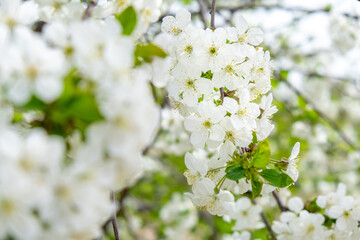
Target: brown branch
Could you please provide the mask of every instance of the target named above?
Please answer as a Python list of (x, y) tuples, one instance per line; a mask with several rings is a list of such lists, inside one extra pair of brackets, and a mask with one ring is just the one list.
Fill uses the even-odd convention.
[(206, 13), (206, 7), (204, 5), (203, 0), (197, 0), (199, 4), (200, 10), (199, 8), (199, 13), (201, 21), (203, 22), (205, 30), (207, 28)]
[[(261, 211), (260, 215), (263, 221), (264, 222), (267, 229), (271, 236), (274, 240), (277, 240), (277, 238), (273, 230), (272, 229), (271, 225), (269, 220), (263, 211)], [(256, 199), (252, 199), (253, 204), (257, 204), (255, 200)]]
[[(268, 10), (275, 9), (287, 11), (296, 12), (301, 12), (306, 14), (323, 13), (329, 13), (331, 9), (327, 8), (313, 9), (300, 8), (296, 8), (288, 7), (276, 4), (274, 5), (263, 5), (259, 4), (254, 1), (252, 1), (252, 2), (238, 6), (238, 7), (231, 8), (225, 7), (218, 7), (219, 10), (225, 9), (226, 10), (230, 10), (232, 13), (239, 10), (261, 8)], [(355, 20), (358, 20), (360, 17), (355, 15), (352, 15), (348, 13), (340, 13), (344, 16)]]
[(272, 194), (276, 201), (279, 208), (282, 212), (288, 211), (289, 210), (287, 206), (286, 208), (285, 204), (284, 206), (281, 200), (276, 191), (273, 191)]
[(86, 20), (87, 19), (91, 16), (93, 9), (96, 5), (96, 2), (93, 0), (89, 0), (91, 1), (88, 1), (87, 7), (82, 18), (82, 20)]
[[(116, 210), (113, 214), (111, 221), (112, 223), (115, 239), (116, 240), (120, 240), (119, 235), (117, 224), (117, 221)], [(114, 192), (111, 192), (110, 194), (110, 198), (111, 200), (114, 204), (115, 206), (115, 196)]]
[(215, 21), (216, 5), (216, 0), (213, 0), (212, 2), (211, 9), (211, 13), (210, 11), (211, 15), (211, 29), (215, 30)]
[[(216, 5), (216, 0), (214, 0), (212, 1), (211, 10), (211, 29), (214, 30), (215, 30), (216, 26), (215, 28), (215, 21)], [(224, 90), (221, 86), (220, 91), (220, 95), (222, 103), (224, 101), (225, 93), (224, 94)]]
[(268, 230), (271, 236), (274, 240), (277, 240), (277, 238), (274, 232), (273, 231), (269, 221), (264, 212), (262, 211), (260, 214), (262, 219), (266, 226), (266, 227)]
[(222, 103), (224, 100), (225, 95), (224, 90), (221, 86), (220, 91), (220, 95)]
[(274, 76), (280, 81), (285, 83), (296, 95), (304, 100), (318, 115), (320, 117), (326, 121), (331, 127), (335, 131), (338, 133), (338, 134), (348, 146), (352, 149), (356, 151), (360, 151), (359, 150), (351, 140), (347, 137), (338, 124), (324, 113), (318, 109), (316, 105), (307, 97), (294, 86), (284, 78), (281, 77), (279, 73), (274, 73)]

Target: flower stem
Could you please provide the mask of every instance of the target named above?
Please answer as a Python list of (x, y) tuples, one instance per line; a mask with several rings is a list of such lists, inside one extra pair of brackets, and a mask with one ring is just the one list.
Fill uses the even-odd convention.
[[(111, 220), (113, 228), (115, 239), (116, 240), (120, 240), (119, 235), (118, 229), (117, 226), (117, 222), (116, 217), (117, 219), (116, 212), (115, 210), (114, 212)], [(110, 194), (110, 198), (111, 200), (114, 204), (115, 206), (115, 196), (114, 192), (111, 192)]]
[(284, 206), (281, 200), (278, 195), (274, 190), (272, 193), (272, 194), (276, 201), (279, 208), (282, 212), (290, 210), (285, 206)]
[(215, 30), (215, 20), (216, 4), (216, 0), (213, 0), (212, 2), (211, 9), (211, 13), (210, 11), (211, 15), (211, 29)]

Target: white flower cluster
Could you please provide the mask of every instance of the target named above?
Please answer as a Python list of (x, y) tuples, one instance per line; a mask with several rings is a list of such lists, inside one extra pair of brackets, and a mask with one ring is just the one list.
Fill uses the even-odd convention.
[(358, 226), (358, 222), (360, 221), (360, 199), (358, 198), (355, 199), (354, 197), (346, 195), (346, 186), (343, 184), (339, 184), (336, 192), (329, 193), (325, 196), (319, 196), (316, 201), (317, 205), (321, 208), (325, 210), (324, 214), (328, 217), (332, 219), (337, 219), (333, 227), (334, 234), (341, 236), (344, 236), (344, 239), (359, 239), (360, 235), (360, 230)]
[[(151, 73), (144, 68), (135, 66), (134, 53), (136, 47), (134, 41), (143, 30), (136, 31), (129, 36), (122, 35), (122, 26), (111, 13), (119, 13), (132, 4), (137, 15), (137, 26), (147, 26), (160, 15), (160, 0), (148, 5), (148, 1), (126, 1), (126, 7), (115, 12), (111, 6), (120, 5), (122, 1), (112, 1), (88, 8), (86, 4), (79, 1), (56, 0), (50, 1), (38, 0), (34, 1), (0, 0), (0, 89), (1, 93), (0, 108), (0, 239), (12, 238), (33, 240), (46, 239), (90, 239), (101, 235), (101, 226), (111, 215), (115, 208), (109, 198), (110, 191), (118, 191), (132, 183), (141, 172), (142, 159), (141, 152), (149, 143), (159, 121), (159, 108), (155, 105), (147, 80), (151, 79)], [(37, 120), (18, 124), (14, 120), (15, 115), (28, 114), (26, 106), (31, 105), (34, 98), (38, 104), (36, 110)], [(51, 136), (64, 120), (67, 125), (60, 137)], [(111, 14), (106, 19), (97, 19), (100, 10)], [(29, 129), (32, 125), (40, 128)], [(85, 20), (81, 18), (89, 14)]]
[[(249, 147), (255, 137), (258, 142), (266, 139), (274, 127), (270, 119), (277, 109), (272, 103), (272, 94), (266, 95), (271, 87), (270, 76), (272, 71), (269, 51), (264, 52), (263, 48), (257, 47), (262, 41), (262, 31), (257, 28), (248, 28), (247, 22), (242, 18), (238, 18), (237, 27), (232, 27), (203, 30), (190, 25), (191, 14), (183, 8), (174, 17), (170, 16), (164, 18), (161, 28), (164, 34), (160, 41), (167, 50), (172, 58), (171, 77), (167, 87), (170, 99), (174, 106), (185, 119), (184, 124), (186, 129), (191, 133), (190, 142), (197, 148), (206, 150), (209, 155), (199, 158), (189, 152), (185, 156), (185, 163), (188, 169), (185, 174), (189, 184), (193, 186), (193, 194), (188, 194), (195, 205), (206, 210), (215, 215), (224, 215), (234, 207), (234, 197), (232, 193), (242, 194), (251, 189), (251, 185), (246, 178), (242, 178), (238, 181), (233, 181), (226, 178), (225, 169), (234, 154), (249, 152)], [(296, 181), (297, 177), (297, 169), (287, 169), (287, 165), (283, 170), (293, 173), (291, 177)], [(265, 184), (261, 192), (270, 192), (276, 188)], [(295, 162), (299, 150), (298, 145), (292, 157), (290, 162)], [(292, 163), (288, 166), (294, 167), (296, 163)]]
[(160, 216), (161, 220), (165, 223), (165, 227), (164, 232), (167, 239), (181, 240), (182, 239), (190, 239), (192, 234), (192, 230), (198, 222), (198, 214), (196, 209), (192, 203), (188, 198), (185, 198), (183, 194), (178, 193), (174, 193), (171, 198), (171, 199), (168, 203), (164, 205), (160, 212)]
[(289, 211), (283, 212), (280, 217), (280, 221), (274, 221), (272, 228), (278, 234), (277, 238), (280, 240), (295, 240), (299, 239), (320, 240), (340, 239), (345, 240), (360, 239), (360, 230), (358, 226), (358, 222), (360, 219), (360, 202), (352, 197), (345, 195), (346, 188), (344, 184), (339, 184), (337, 191), (329, 193), (327, 196), (319, 196), (316, 200), (316, 204), (321, 208), (325, 209), (325, 216), (320, 213), (312, 213), (304, 209), (304, 202), (298, 197), (291, 198), (288, 202)]
[[(333, 42), (333, 46), (337, 49), (343, 54), (350, 50), (359, 45), (359, 39), (358, 35), (359, 27), (358, 23), (355, 21), (353, 21), (344, 16), (339, 14), (333, 13), (331, 16), (329, 26), (329, 30), (330, 36)], [(338, 35), (340, 34), (335, 34), (335, 32), (338, 32), (341, 31), (341, 36)]]
[(7, 236), (12, 236), (18, 239), (87, 239), (100, 234), (100, 226), (114, 208), (109, 199), (109, 191), (98, 180), (87, 167), (84, 163), (77, 162), (71, 167), (64, 166), (65, 148), (63, 140), (59, 137), (49, 137), (43, 130), (37, 129), (31, 131), (25, 137), (12, 130), (1, 128), (0, 147), (1, 164), (0, 175), (0, 238), (5, 240)]

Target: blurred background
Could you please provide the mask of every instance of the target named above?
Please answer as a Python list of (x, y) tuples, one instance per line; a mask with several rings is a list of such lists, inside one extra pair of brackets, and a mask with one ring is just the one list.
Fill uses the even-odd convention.
[[(272, 92), (274, 96), (274, 103), (279, 110), (274, 116), (273, 121), (275, 128), (270, 136), (271, 150), (271, 158), (278, 159), (284, 156), (288, 157), (295, 142), (300, 141), (301, 147), (299, 166), (300, 176), (296, 185), (279, 194), (285, 203), (289, 195), (296, 195), (307, 201), (313, 200), (316, 196), (335, 190), (339, 182), (345, 183), (349, 193), (355, 196), (359, 195), (360, 173), (360, 21), (360, 2), (355, 0), (286, 0), (282, 1), (260, 0), (247, 1), (237, 0), (217, 0), (216, 5), (215, 27), (228, 26), (241, 14), (246, 19), (251, 27), (260, 27), (264, 32), (264, 41), (260, 46), (270, 51), (273, 62)], [(191, 202), (183, 193), (190, 191), (183, 174), (185, 169), (184, 154), (191, 149), (188, 135), (183, 127), (182, 117), (172, 111), (168, 105), (165, 90), (153, 88), (158, 103), (162, 106), (161, 128), (154, 138), (153, 144), (143, 151), (147, 163), (144, 172), (133, 186), (125, 189), (119, 193), (120, 202), (119, 223), (121, 239), (230, 239), (232, 223), (223, 218), (212, 216), (194, 207)], [(210, 22), (210, 0), (164, 0), (162, 16), (174, 15), (177, 10), (184, 7), (192, 13), (193, 24), (203, 27)], [(279, 211), (271, 198), (264, 197), (258, 201), (269, 212), (276, 217)], [(158, 23), (152, 25), (146, 37), (152, 39), (160, 30), (161, 18)], [(267, 239), (267, 233), (265, 229), (255, 231), (254, 238)]]

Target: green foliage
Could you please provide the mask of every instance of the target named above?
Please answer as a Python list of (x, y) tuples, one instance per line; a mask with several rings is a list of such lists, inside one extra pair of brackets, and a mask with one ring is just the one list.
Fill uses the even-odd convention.
[(287, 80), (288, 75), (289, 71), (287, 70), (280, 70), (280, 73), (279, 73), (281, 80)]
[(236, 221), (229, 222), (225, 222), (222, 217), (214, 216), (213, 215), (214, 220), (214, 224), (218, 232), (222, 234), (229, 234), (233, 233), (232, 227), (234, 226), (235, 222)]
[(47, 104), (34, 96), (29, 100), (29, 102), (22, 106), (17, 107), (22, 111), (36, 110), (43, 112), (44, 116), (42, 120), (37, 120), (31, 123), (33, 127), (43, 127), (50, 134), (65, 136), (71, 135), (74, 130), (77, 129), (84, 135), (86, 129), (90, 124), (103, 119), (103, 117), (100, 113), (94, 96), (90, 89), (82, 88), (79, 87), (79, 82), (81, 79), (78, 75), (77, 71), (73, 69), (64, 79), (64, 89), (62, 95), (52, 103)]
[(246, 175), (246, 171), (242, 166), (238, 165), (232, 165), (234, 166), (230, 166), (225, 169), (226, 174), (226, 178), (227, 178), (234, 181), (238, 181), (240, 179), (244, 178)]
[(208, 71), (204, 73), (204, 72), (201, 73), (201, 77), (204, 78), (210, 79), (211, 80), (213, 76), (213, 72), (212, 74), (211, 70), (208, 70)]
[(187, 5), (193, 2), (195, 0), (181, 0), (181, 2), (182, 2), (186, 5)]
[(272, 239), (270, 235), (269, 237), (269, 233), (267, 229), (266, 228), (262, 228), (262, 229), (255, 230), (252, 234), (252, 238), (250, 239), (256, 239), (267, 240)]
[(22, 109), (27, 110), (39, 110), (41, 111), (45, 109), (46, 108), (46, 104), (35, 96), (32, 96), (30, 100), (23, 106), (22, 105)]
[(134, 8), (131, 6), (127, 7), (122, 13), (118, 14), (115, 15), (115, 17), (119, 22), (121, 25), (123, 30), (122, 34), (125, 35), (131, 35), (136, 26), (137, 20), (136, 12)]
[(261, 177), (262, 177), (266, 180), (272, 185), (276, 187), (282, 188), (288, 186), (294, 182), (288, 175), (280, 171), (273, 169), (265, 169), (260, 173)]
[(253, 157), (250, 164), (256, 168), (264, 169), (269, 163), (270, 159), (270, 151), (269, 142), (267, 138), (266, 140), (259, 142), (257, 146), (255, 148), (253, 152)]
[(252, 191), (252, 195), (254, 198), (260, 196), (262, 190), (263, 184), (262, 180), (260, 178), (258, 173), (257, 172), (253, 172), (251, 175), (251, 183)]
[(167, 55), (160, 47), (151, 43), (147, 44), (139, 44), (136, 46), (135, 53), (135, 64), (136, 66), (140, 65), (144, 62), (146, 62), (148, 63), (152, 61), (154, 57), (156, 57), (165, 58)]
[(198, 101), (199, 103), (203, 101), (204, 99), (204, 94), (202, 94), (202, 95), (199, 99), (198, 97)]

